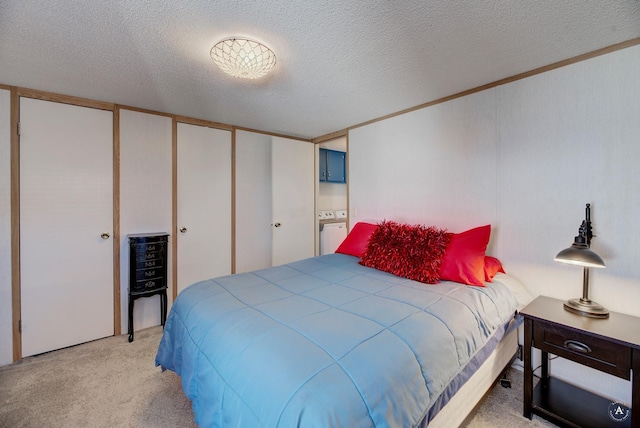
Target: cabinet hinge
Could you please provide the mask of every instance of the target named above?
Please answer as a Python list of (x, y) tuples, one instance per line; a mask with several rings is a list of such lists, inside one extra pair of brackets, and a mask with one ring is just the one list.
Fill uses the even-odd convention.
[(18, 327), (20, 335), (22, 332), (22, 320), (19, 320), (18, 325), (19, 323)]
[(21, 124), (22, 123), (18, 122), (17, 127), (17, 135), (20, 136), (21, 134)]

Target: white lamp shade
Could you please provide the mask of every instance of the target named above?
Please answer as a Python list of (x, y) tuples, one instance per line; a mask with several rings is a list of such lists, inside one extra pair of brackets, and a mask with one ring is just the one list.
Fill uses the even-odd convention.
[(273, 51), (266, 46), (259, 42), (244, 38), (234, 38), (236, 37), (223, 40), (214, 45), (210, 52), (211, 57), (218, 67), (226, 73), (232, 76), (241, 78), (254, 79), (261, 77), (268, 73), (275, 65), (276, 61), (276, 57)]

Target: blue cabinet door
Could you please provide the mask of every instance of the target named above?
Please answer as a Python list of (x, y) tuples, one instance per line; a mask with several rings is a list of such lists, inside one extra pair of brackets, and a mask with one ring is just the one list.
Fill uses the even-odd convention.
[(320, 157), (319, 164), (319, 179), (321, 182), (346, 183), (346, 153), (340, 151), (325, 149), (320, 149), (319, 152)]
[(319, 181), (322, 182), (326, 182), (327, 180), (327, 153), (326, 155), (327, 150), (325, 149), (320, 149), (319, 152)]

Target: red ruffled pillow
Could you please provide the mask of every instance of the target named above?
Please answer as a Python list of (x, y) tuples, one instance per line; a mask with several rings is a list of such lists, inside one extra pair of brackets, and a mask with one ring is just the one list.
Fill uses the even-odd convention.
[(468, 230), (461, 233), (451, 234), (451, 241), (444, 255), (440, 272), (440, 279), (457, 282), (469, 285), (484, 286), (485, 276), (484, 272), (485, 258), (485, 252), (489, 241), (491, 229), (491, 225), (487, 225)]
[(485, 281), (492, 282), (492, 280), (498, 272), (505, 273), (505, 272), (501, 263), (497, 258), (490, 256), (485, 256), (484, 263), (484, 267)]
[(377, 226), (374, 224), (358, 222), (349, 233), (344, 240), (336, 250), (335, 252), (360, 257), (365, 251), (371, 235)]
[(360, 261), (363, 265), (381, 270), (402, 277), (425, 283), (439, 283), (441, 261), (451, 237), (445, 230), (422, 226), (401, 224), (391, 221), (385, 221), (377, 226), (370, 238), (369, 243)]

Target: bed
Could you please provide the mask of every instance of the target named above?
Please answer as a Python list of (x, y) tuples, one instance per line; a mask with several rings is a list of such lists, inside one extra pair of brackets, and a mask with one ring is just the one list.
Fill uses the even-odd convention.
[(201, 427), (398, 427), (453, 426), (460, 424), (516, 354), (520, 285), (507, 275), (500, 274), (480, 288), (446, 280), (436, 284), (426, 284), (361, 265), (359, 257), (339, 253), (315, 257), (271, 268), (212, 279), (194, 284), (180, 293), (170, 311), (156, 357), (156, 365), (179, 374), (185, 394), (192, 402), (196, 423)]

